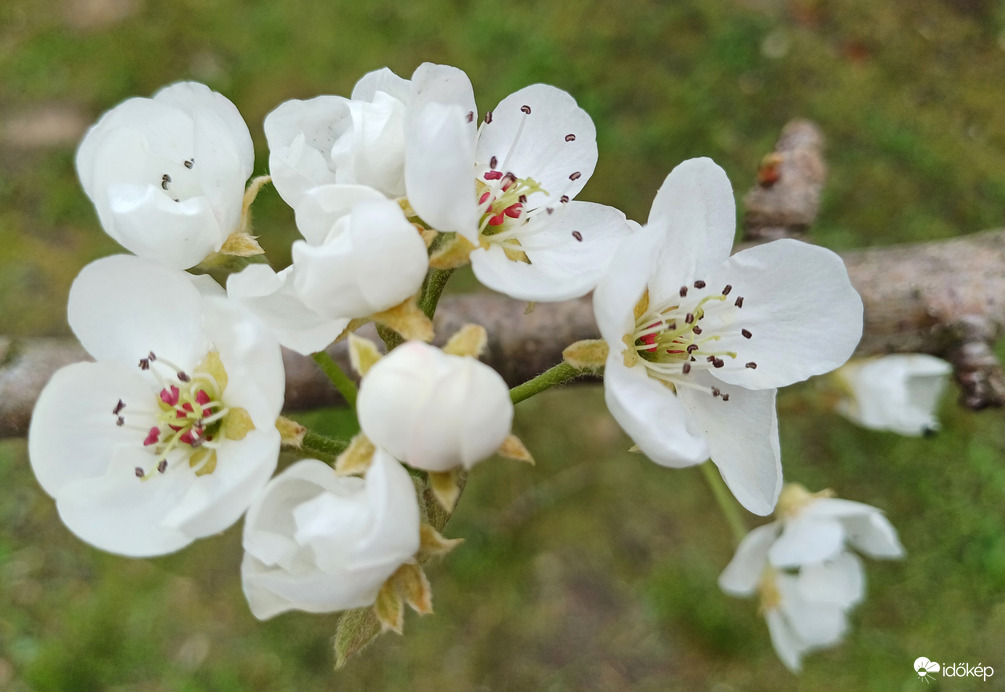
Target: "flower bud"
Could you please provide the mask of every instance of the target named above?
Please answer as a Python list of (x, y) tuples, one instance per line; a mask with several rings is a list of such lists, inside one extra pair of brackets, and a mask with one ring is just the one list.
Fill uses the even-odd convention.
[(505, 440), (511, 429), (513, 410), (507, 386), (499, 374), (474, 358), (449, 355), (424, 343), (412, 341), (401, 345), (372, 366), (363, 381), (357, 402), (358, 415), (362, 430), (374, 443), (413, 467), (435, 472), (446, 471), (461, 465), (467, 468), (494, 453)]
[(151, 98), (131, 98), (109, 111), (87, 132), (76, 154), (76, 169), (85, 192), (94, 204), (104, 231), (132, 252), (178, 269), (190, 268), (221, 247), (229, 235), (240, 227), (245, 183), (253, 171), (254, 153), (250, 132), (236, 107), (223, 96), (196, 82), (182, 82), (165, 87)]
[(413, 483), (403, 467), (378, 448), (365, 478), (337, 476), (333, 469), (319, 460), (307, 459), (295, 464), (269, 482), (247, 513), (243, 541), (246, 552), (242, 565), (242, 584), (252, 612), (260, 620), (294, 609), (310, 612), (331, 612), (373, 605), (384, 582), (403, 564), (411, 560), (420, 547), (420, 514)]

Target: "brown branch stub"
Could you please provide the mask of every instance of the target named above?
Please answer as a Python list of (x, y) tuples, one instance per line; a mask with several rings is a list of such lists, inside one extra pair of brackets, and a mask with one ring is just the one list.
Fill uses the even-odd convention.
[(948, 328), (955, 333), (953, 343), (946, 356), (954, 369), (954, 378), (961, 390), (960, 405), (972, 410), (979, 410), (990, 407), (1000, 408), (1005, 404), (1005, 373), (992, 348), (999, 335), (1000, 327), (980, 316), (969, 315), (961, 318)]
[(784, 128), (774, 150), (763, 158), (758, 169), (757, 183), (744, 198), (745, 213), (743, 223), (744, 241), (764, 241), (787, 237), (803, 238), (815, 220), (819, 209), (821, 193), (826, 179), (826, 166), (823, 156), (824, 138), (819, 128), (812, 122), (805, 120), (792, 120)]

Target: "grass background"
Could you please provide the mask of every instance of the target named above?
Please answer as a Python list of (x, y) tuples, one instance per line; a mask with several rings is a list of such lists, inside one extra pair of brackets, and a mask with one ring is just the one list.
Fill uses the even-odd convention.
[[(1001, 412), (963, 413), (946, 396), (942, 433), (928, 440), (860, 430), (828, 413), (811, 385), (792, 388), (778, 399), (787, 478), (882, 507), (899, 530), (910, 557), (901, 563), (868, 562), (868, 599), (853, 613), (853, 629), (843, 646), (808, 657), (803, 675), (791, 676), (775, 658), (755, 603), (724, 597), (714, 582), (733, 552), (730, 537), (697, 470), (671, 472), (625, 451), (630, 443), (605, 412), (598, 387), (548, 393), (518, 407), (517, 429), (539, 461), (535, 468), (499, 461), (478, 466), (447, 533), (468, 542), (430, 570), (437, 614), (407, 620), (405, 637), (387, 636), (338, 674), (329, 647), (336, 618), (296, 613), (258, 624), (248, 612), (239, 588), (240, 527), (162, 559), (129, 560), (96, 552), (68, 534), (30, 472), (23, 440), (0, 441), (0, 689), (21, 690), (717, 690), (916, 690), (911, 663), (918, 656), (1001, 668), (987, 684), (945, 679), (943, 689), (1005, 689), (1005, 421)], [(238, 2), (234, 0), (5, 0), (0, 6), (0, 332), (13, 335), (64, 334), (68, 284), (87, 260), (119, 251), (102, 231), (72, 172), (74, 149), (84, 128), (115, 103), (185, 77), (204, 81), (236, 102), (256, 137), (259, 174), (267, 168), (261, 119), (283, 99), (347, 93), (361, 74), (385, 65), (406, 76), (423, 60), (458, 65), (470, 74), (482, 111), (526, 83), (547, 82), (569, 90), (596, 121), (601, 159), (581, 198), (618, 206), (642, 221), (665, 173), (684, 158), (707, 154), (725, 168), (740, 193), (752, 183), (758, 160), (793, 116), (816, 119), (829, 138), (830, 177), (814, 238), (835, 249), (945, 238), (1002, 225), (1005, 196), (1005, 8), (992, 0), (918, 0), (908, 3), (866, 3), (844, 0), (426, 1)], [(275, 266), (285, 265), (293, 232), (291, 211), (268, 189), (256, 204), (256, 226)], [(325, 411), (310, 417), (319, 426), (338, 426), (339, 414)]]

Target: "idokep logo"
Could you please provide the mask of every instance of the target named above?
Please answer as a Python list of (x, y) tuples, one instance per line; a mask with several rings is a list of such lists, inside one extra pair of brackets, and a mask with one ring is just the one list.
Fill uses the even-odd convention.
[(940, 664), (932, 661), (925, 657), (918, 657), (914, 663), (914, 670), (926, 683), (931, 681), (935, 674), (940, 671)]
[(994, 674), (994, 668), (990, 666), (984, 666), (979, 662), (975, 667), (965, 663), (946, 663), (940, 664), (925, 657), (919, 657), (914, 662), (913, 667), (918, 676), (927, 683), (933, 679), (941, 672), (942, 677), (972, 677), (981, 678), (985, 681)]

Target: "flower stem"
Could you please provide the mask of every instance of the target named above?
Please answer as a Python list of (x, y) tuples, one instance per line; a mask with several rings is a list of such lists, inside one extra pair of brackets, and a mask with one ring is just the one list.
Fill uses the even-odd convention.
[(324, 435), (308, 429), (305, 433), (299, 449), (300, 451), (327, 462), (333, 462), (338, 456), (343, 451), (348, 447), (348, 443), (344, 441)]
[(746, 535), (747, 530), (740, 513), (738, 504), (736, 503), (718, 471), (710, 460), (700, 465), (704, 476), (734, 536), (735, 541), (738, 545)]
[(418, 303), (420, 308), (429, 319), (433, 318), (439, 299), (454, 269), (431, 269), (428, 274), (424, 282)]
[(578, 369), (563, 361), (530, 380), (515, 387), (510, 391), (510, 398), (514, 404), (521, 402), (549, 388), (566, 382), (586, 373), (586, 371)]
[(355, 383), (346, 375), (335, 361), (324, 350), (311, 355), (329, 379), (342, 395), (346, 402), (350, 407), (355, 408), (357, 393), (357, 388)]

